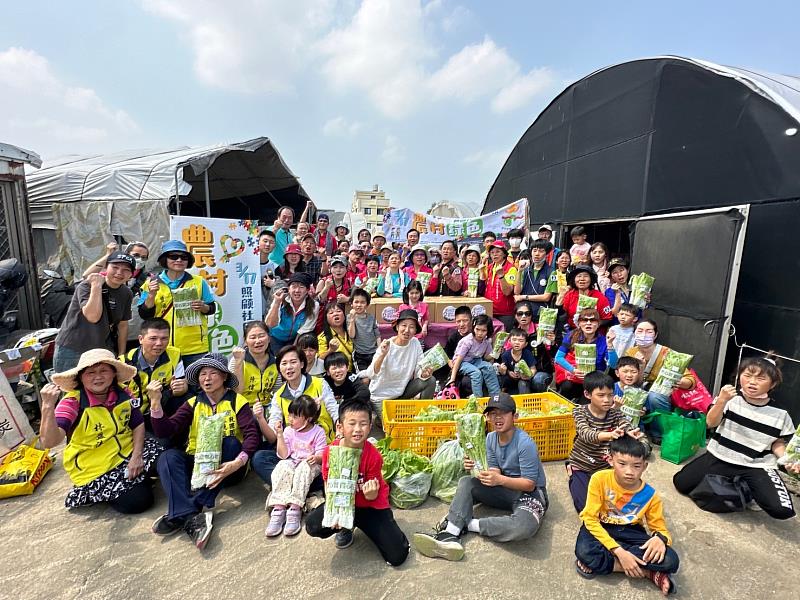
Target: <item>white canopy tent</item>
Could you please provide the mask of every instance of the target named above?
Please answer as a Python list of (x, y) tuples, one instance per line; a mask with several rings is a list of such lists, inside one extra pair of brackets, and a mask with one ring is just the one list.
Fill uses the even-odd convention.
[(309, 196), (268, 138), (260, 137), (249, 141), (196, 148), (183, 147), (176, 149), (126, 151), (112, 154), (61, 158), (28, 175), (29, 203), (39, 262), (60, 266), (63, 273), (80, 272), (104, 252), (104, 247), (116, 235), (128, 241), (142, 241), (150, 247), (154, 259), (162, 242), (168, 237), (170, 212), (220, 217), (233, 217), (270, 220), (279, 206), (285, 204), (301, 210)]

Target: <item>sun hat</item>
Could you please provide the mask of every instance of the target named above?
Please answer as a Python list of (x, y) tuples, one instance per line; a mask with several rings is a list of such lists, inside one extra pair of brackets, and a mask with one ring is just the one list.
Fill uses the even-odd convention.
[(574, 287), (574, 281), (577, 275), (583, 273), (589, 274), (591, 278), (591, 286), (596, 285), (598, 279), (596, 273), (592, 267), (582, 265), (578, 265), (569, 272), (567, 273), (566, 278), (567, 283), (570, 287)]
[(464, 253), (465, 258), (466, 254), (470, 252), (474, 252), (478, 255), (479, 261), (481, 257), (481, 250), (479, 246), (475, 244), (472, 244), (467, 247)]
[(343, 220), (336, 225), (335, 230), (338, 230), (339, 228), (343, 228), (346, 230), (346, 234), (349, 234), (350, 231), (348, 226), (347, 225)]
[(61, 389), (68, 392), (76, 390), (78, 385), (78, 374), (85, 369), (103, 363), (107, 364), (115, 368), (117, 381), (121, 383), (127, 382), (134, 378), (137, 372), (137, 368), (122, 361), (117, 359), (113, 352), (106, 349), (95, 348), (87, 351), (81, 354), (77, 366), (72, 369), (60, 373), (56, 373), (51, 376), (52, 381)]
[(106, 262), (107, 266), (113, 263), (121, 264), (125, 264), (130, 267), (132, 273), (136, 270), (136, 259), (132, 256), (124, 252), (115, 252), (109, 256)]
[(384, 243), (386, 241), (386, 237), (381, 226), (377, 225), (373, 226), (371, 236), (373, 240), (376, 237), (380, 237), (384, 239)]
[(413, 257), (414, 253), (420, 251), (424, 252), (426, 262), (430, 259), (428, 251), (426, 247), (420, 244), (416, 244), (416, 245), (412, 247), (408, 256)]
[(295, 243), (292, 243), (287, 245), (284, 251), (284, 255), (294, 253), (302, 256), (302, 253), (299, 244)]
[(422, 328), (419, 322), (419, 315), (416, 310), (408, 308), (410, 309), (405, 309), (399, 312), (397, 318), (393, 324), (393, 328), (396, 333), (397, 331), (397, 327), (400, 321), (405, 320), (413, 320), (415, 324), (416, 328), (416, 335), (422, 332)]
[(161, 251), (156, 262), (166, 269), (166, 255), (175, 252), (179, 252), (188, 255), (187, 269), (193, 267), (195, 261), (193, 255), (188, 250), (186, 245), (181, 240), (168, 240), (162, 244)]
[(227, 375), (224, 386), (229, 389), (237, 389), (239, 384), (238, 379), (228, 367), (228, 361), (224, 355), (220, 353), (208, 353), (190, 365), (185, 371), (186, 375), (187, 383), (191, 386), (197, 387), (199, 385), (198, 381), (200, 370), (205, 367), (211, 367)]

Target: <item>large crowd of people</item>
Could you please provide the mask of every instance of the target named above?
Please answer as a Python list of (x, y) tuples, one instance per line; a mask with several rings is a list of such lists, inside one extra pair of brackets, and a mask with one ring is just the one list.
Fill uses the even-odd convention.
[[(630, 302), (630, 268), (624, 257), (612, 257), (603, 241), (590, 242), (583, 227), (572, 228), (570, 248), (557, 248), (551, 225), (542, 225), (534, 235), (516, 228), (501, 236), (485, 231), (479, 244), (448, 240), (432, 246), (421, 244), (419, 231), (410, 228), (404, 243), (388, 244), (381, 228), (351, 232), (343, 222), (333, 227), (325, 212), (309, 223), (307, 209), (295, 227), (293, 209), (284, 206), (258, 237), (264, 318), (242, 324), (242, 344), (226, 356), (209, 352), (208, 317), (218, 308), (207, 282), (188, 272), (195, 260), (181, 240), (165, 241), (158, 254), (159, 275), (147, 277), (144, 268), (150, 250), (138, 241), (120, 252), (114, 247), (84, 273), (57, 339), (52, 382), (42, 389), (42, 441), (51, 446), (67, 439), (63, 463), (74, 485), (65, 502), (68, 509), (103, 501), (124, 514), (146, 511), (154, 504), (151, 476), (157, 476), (169, 501), (167, 511), (152, 526), (156, 535), (184, 532), (202, 549), (212, 529), (212, 507), (221, 488), (239, 483), (251, 468), (269, 490), (267, 536), (299, 534), (306, 497), (325, 488), (330, 443), (363, 449), (354, 521), (392, 566), (404, 562), (410, 544), (393, 519), (378, 454), (366, 437), (380, 434), (384, 400), (433, 397), (442, 388), (462, 396), (490, 396), (486, 409), (488, 465), (461, 481), (447, 519), (431, 534), (416, 534), (413, 544), (421, 553), (453, 559), (463, 557), (462, 537), (469, 531), (503, 542), (534, 536), (548, 507), (546, 480), (534, 441), (515, 425), (514, 395), (554, 390), (575, 403), (576, 438), (567, 465), (570, 493), (582, 522), (576, 545), (576, 571), (586, 578), (619, 570), (633, 577), (649, 577), (665, 594), (675, 589), (669, 575), (679, 568), (657, 492), (641, 479), (651, 447), (662, 441), (657, 419), (634, 428), (618, 408), (627, 385), (648, 391), (644, 411), (672, 410), (670, 395), (651, 390), (669, 349), (658, 342), (658, 325)], [(795, 516), (792, 502), (774, 469), (794, 428), (788, 413), (770, 404), (769, 393), (780, 381), (780, 370), (770, 357), (742, 363), (739, 388), (723, 387), (708, 414), (708, 425), (717, 427), (707, 451), (675, 475), (676, 489), (688, 495), (710, 474), (734, 475), (748, 480), (754, 502), (775, 519)], [(444, 349), (449, 363), (435, 372), (422, 365), (432, 315), (426, 297), (487, 298), (493, 314), (473, 316), (469, 306), (458, 306)], [(224, 415), (222, 459), (206, 484), (196, 489), (191, 482), (200, 419), (213, 414)], [(323, 527), (321, 507), (312, 508), (305, 527), (313, 537), (335, 536), (338, 549), (352, 544), (352, 531)], [(398, 299), (398, 315), (386, 340), (368, 305), (378, 297)], [(539, 335), (537, 318), (544, 307), (559, 311), (555, 330)], [(471, 508), (477, 501), (509, 511), (507, 516), (474, 519)], [(143, 320), (135, 348), (125, 344), (133, 306)], [(594, 368), (578, 367), (576, 345), (596, 347)], [(196, 299), (178, 313), (173, 291), (193, 287)], [(674, 389), (691, 391), (699, 381), (688, 368)], [(502, 330), (508, 335), (499, 353), (493, 353), (493, 338)], [(200, 315), (187, 325), (178, 317), (188, 308)]]

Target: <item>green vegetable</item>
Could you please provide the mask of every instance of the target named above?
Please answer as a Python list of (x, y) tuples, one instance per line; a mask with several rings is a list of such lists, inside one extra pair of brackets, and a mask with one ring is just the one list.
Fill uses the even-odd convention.
[(421, 410), (420, 413), (413, 417), (414, 421), (428, 422), (445, 421), (453, 421), (456, 413), (456, 410), (444, 410), (434, 405), (429, 405)]
[(448, 364), (448, 357), (440, 343), (437, 343), (428, 350), (424, 352), (419, 364), (421, 369), (429, 368), (431, 371), (435, 371), (443, 367)]
[(473, 298), (477, 297), (478, 286), (480, 278), (480, 267), (467, 267), (468, 274), (467, 275), (467, 297), (471, 297)]
[(631, 386), (627, 386), (624, 390), (623, 395), (623, 402), (620, 408), (622, 413), (627, 416), (634, 428), (638, 426), (641, 416), (641, 411), (644, 406), (647, 399), (648, 392), (644, 389)]
[(328, 468), (328, 476), (326, 484), (326, 499), (322, 526), (327, 527), (333, 527), (337, 526), (348, 529), (353, 529), (356, 486), (359, 474), (361, 454), (361, 449), (350, 448), (339, 445), (333, 445), (329, 447)]
[(416, 274), (416, 279), (420, 284), (423, 290), (423, 294), (426, 290), (432, 278), (432, 273), (422, 272), (422, 271)]
[(596, 308), (598, 300), (596, 297), (589, 296), (583, 295), (579, 295), (577, 305), (576, 311), (576, 315), (580, 313), (583, 309), (592, 309)]
[(372, 294), (376, 290), (379, 280), (378, 276), (373, 278), (367, 278), (362, 285), (362, 287), (367, 293)]
[(388, 484), (400, 468), (400, 455), (399, 451), (390, 448), (392, 438), (388, 436), (374, 443), (383, 459), (382, 472), (382, 477)]
[(432, 470), (431, 494), (444, 502), (449, 503), (453, 500), (458, 484), (459, 479), (468, 473), (463, 469), (464, 452), (457, 440), (450, 440), (441, 444), (431, 458)]
[(471, 475), (476, 476), (478, 472), (483, 471), (487, 469), (485, 424), (483, 414), (471, 413), (456, 416), (457, 433), (459, 442), (466, 456), (475, 463)]
[(597, 349), (595, 344), (574, 344), (574, 353), (576, 364), (576, 369), (583, 371), (585, 374), (596, 370), (596, 353)]
[(456, 411), (460, 414), (477, 413), (483, 414), (482, 411), (478, 405), (477, 397), (473, 394), (468, 397), (467, 402), (463, 409)]
[(191, 488), (195, 490), (206, 486), (210, 480), (215, 477), (210, 473), (220, 466), (224, 423), (229, 411), (200, 417), (198, 427), (195, 444), (194, 464), (191, 479)]
[[(800, 463), (800, 427), (799, 425), (796, 431), (787, 445), (785, 449), (784, 456), (777, 461), (781, 464), (793, 464)], [(798, 479), (798, 475), (792, 472), (787, 469), (787, 473)]]
[(537, 336), (537, 344), (544, 342), (549, 345), (546, 336), (547, 333), (556, 331), (555, 330), (558, 313), (558, 309), (554, 308), (540, 308), (538, 318), (538, 323), (536, 332)]
[(197, 311), (191, 308), (191, 303), (199, 299), (198, 290), (194, 287), (183, 287), (172, 290), (173, 309), (174, 311), (175, 327), (180, 327), (197, 326), (201, 325), (201, 314)]
[(523, 377), (528, 378), (532, 377), (532, 372), (530, 368), (524, 360), (520, 360), (515, 364), (514, 371)]
[(670, 349), (665, 356), (662, 366), (649, 390), (656, 393), (668, 396), (672, 393), (674, 386), (680, 381), (693, 358), (693, 355), (678, 352)]
[(389, 499), (396, 508), (405, 509), (416, 507), (425, 501), (431, 486), (433, 467), (429, 458), (417, 454), (407, 449), (399, 451), (400, 467), (390, 483), (390, 492)]
[(633, 276), (630, 281), (631, 291), (629, 303), (640, 308), (645, 308), (647, 304), (647, 295), (651, 293), (654, 280), (655, 278), (646, 273), (643, 272)]
[(509, 336), (508, 332), (501, 331), (496, 334), (494, 340), (492, 349), (491, 356), (497, 359), (502, 353), (504, 344)]

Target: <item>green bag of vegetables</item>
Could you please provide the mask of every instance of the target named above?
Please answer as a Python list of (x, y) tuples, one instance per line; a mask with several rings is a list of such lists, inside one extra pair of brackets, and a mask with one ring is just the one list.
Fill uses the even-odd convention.
[(191, 479), (191, 489), (196, 490), (206, 486), (214, 476), (210, 473), (220, 466), (224, 423), (229, 411), (225, 411), (214, 415), (200, 417), (198, 427), (194, 459), (194, 464)]
[(460, 478), (468, 474), (463, 468), (464, 452), (457, 440), (451, 440), (441, 443), (431, 458), (432, 470), (432, 478), (430, 494), (449, 504), (454, 498)]
[(432, 278), (432, 273), (422, 272), (417, 273), (416, 279), (419, 283), (422, 288), (424, 293), (426, 292)]
[(629, 303), (642, 309), (646, 307), (647, 303), (647, 295), (651, 293), (654, 282), (654, 277), (646, 273), (643, 272), (633, 276), (630, 281), (631, 291)]
[(641, 411), (645, 404), (648, 392), (644, 389), (631, 386), (627, 386), (624, 390), (623, 395), (623, 401), (620, 410), (630, 420), (632, 428), (638, 427), (641, 416)]
[[(800, 463), (800, 426), (799, 426), (789, 442), (786, 446), (784, 454), (781, 458), (778, 459), (778, 464), (785, 465)], [(800, 475), (790, 472), (792, 471), (787, 470), (788, 474), (796, 479), (800, 477)]]
[(421, 369), (429, 368), (433, 372), (443, 367), (448, 364), (448, 357), (440, 343), (436, 343), (433, 347), (424, 352), (419, 364)]
[(555, 331), (556, 324), (558, 313), (558, 309), (554, 308), (540, 308), (538, 318), (538, 323), (536, 332), (537, 338), (537, 344), (544, 342), (549, 345), (546, 334)]
[(649, 391), (667, 396), (672, 394), (674, 386), (680, 381), (693, 358), (693, 355), (678, 352), (670, 349), (665, 356), (663, 363)]
[(574, 355), (576, 363), (576, 368), (586, 373), (596, 370), (596, 353), (597, 349), (595, 344), (574, 344)]
[(515, 364), (514, 371), (523, 377), (529, 378), (532, 376), (532, 372), (530, 368), (524, 360), (520, 360)]
[(486, 442), (485, 423), (483, 415), (479, 413), (469, 413), (456, 416), (457, 435), (459, 443), (464, 451), (465, 456), (472, 460), (475, 464), (471, 472), (472, 476), (477, 476), (478, 472), (487, 470)]
[(491, 356), (497, 359), (501, 355), (503, 351), (503, 347), (506, 341), (509, 336), (508, 332), (501, 331), (496, 334), (494, 340), (492, 348)]
[(467, 275), (467, 297), (473, 298), (477, 297), (478, 286), (480, 279), (480, 267), (467, 267), (468, 274)]
[(576, 311), (576, 315), (580, 313), (583, 309), (591, 309), (596, 308), (598, 301), (599, 300), (595, 297), (583, 295), (579, 295), (577, 305)]
[(172, 295), (175, 325), (177, 327), (182, 327), (197, 326), (201, 325), (201, 313), (191, 308), (191, 303), (200, 299), (197, 288), (193, 287), (182, 287), (171, 291)]
[(415, 454), (409, 450), (403, 450), (400, 454), (400, 467), (390, 484), (389, 500), (394, 506), (400, 509), (409, 509), (418, 506), (424, 502), (427, 497), (431, 487), (433, 467), (429, 458)]
[(328, 470), (328, 476), (326, 484), (326, 499), (322, 525), (326, 527), (339, 527), (347, 529), (353, 529), (356, 486), (359, 472), (361, 449), (344, 447), (340, 445), (333, 445), (329, 447)]

